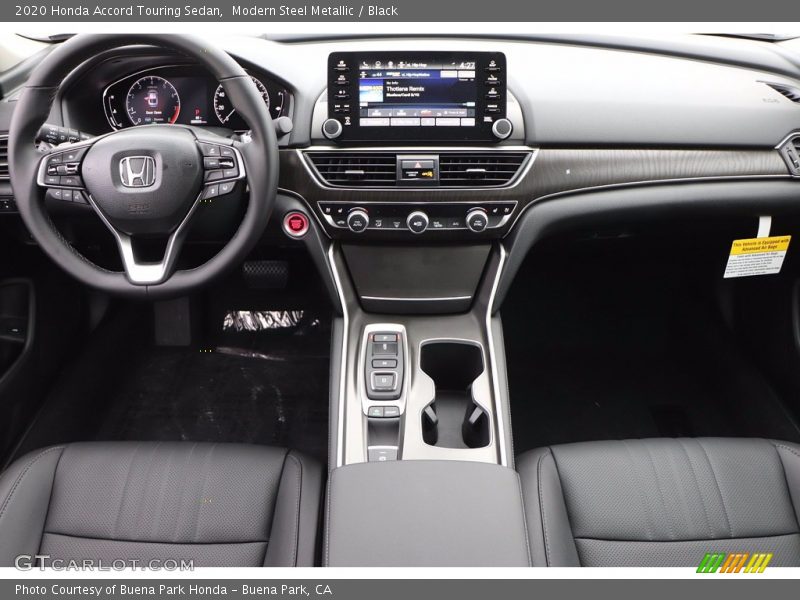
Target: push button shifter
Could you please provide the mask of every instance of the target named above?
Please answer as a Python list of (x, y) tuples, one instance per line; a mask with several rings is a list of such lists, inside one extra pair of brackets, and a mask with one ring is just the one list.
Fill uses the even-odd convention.
[(390, 401), (399, 399), (401, 395), (404, 372), (405, 357), (403, 356), (401, 334), (396, 332), (376, 332), (370, 334), (367, 346), (368, 354), (365, 361), (365, 378), (368, 399), (375, 401)]

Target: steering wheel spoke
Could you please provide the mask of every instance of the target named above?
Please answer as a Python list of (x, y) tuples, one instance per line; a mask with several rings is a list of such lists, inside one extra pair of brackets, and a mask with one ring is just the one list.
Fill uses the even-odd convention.
[(88, 195), (88, 201), (99, 217), (115, 238), (127, 279), (134, 285), (157, 285), (167, 280), (174, 272), (177, 259), (186, 236), (191, 218), (197, 209), (202, 197), (202, 193), (197, 196), (194, 203), (185, 217), (176, 230), (168, 235), (162, 260), (156, 261), (138, 261), (135, 246), (135, 236), (121, 231), (112, 224), (95, 202), (91, 195)]
[(55, 147), (41, 158), (37, 173), (37, 183), (39, 187), (45, 188), (47, 199), (86, 204), (88, 203), (85, 187), (81, 174), (81, 166), (83, 159), (95, 140), (84, 141)]
[(245, 179), (246, 175), (244, 161), (240, 151), (226, 138), (208, 134), (198, 136), (198, 143), (203, 157), (204, 185), (202, 200), (208, 201), (216, 197), (226, 195), (233, 192), (238, 181)]

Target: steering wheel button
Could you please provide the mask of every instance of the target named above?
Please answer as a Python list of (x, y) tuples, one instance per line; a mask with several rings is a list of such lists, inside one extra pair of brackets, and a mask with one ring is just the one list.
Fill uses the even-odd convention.
[(220, 157), (220, 146), (214, 144), (204, 143), (200, 143), (201, 150), (203, 155), (209, 157)]
[(60, 185), (60, 177), (56, 175), (46, 175), (44, 178), (44, 184), (49, 186), (54, 185)]
[(224, 195), (232, 192), (235, 186), (234, 182), (219, 183), (219, 195)]
[(220, 156), (223, 157), (230, 158), (234, 158), (235, 154), (233, 148), (225, 146), (220, 146), (219, 148)]
[(49, 156), (47, 160), (47, 164), (49, 165), (53, 165), (60, 164), (62, 161), (62, 155), (60, 154), (54, 154), (50, 156)]
[(223, 171), (219, 170), (214, 170), (205, 172), (205, 182), (217, 181), (223, 179)]
[(223, 172), (223, 178), (227, 179), (234, 178), (238, 177), (239, 173), (237, 168), (233, 167), (235, 168), (225, 169)]
[(63, 162), (77, 162), (81, 160), (86, 152), (87, 148), (79, 148), (62, 153), (61, 156)]
[[(72, 190), (72, 201), (75, 203), (88, 204), (88, 203), (82, 191), (80, 190)], [(64, 190), (65, 194), (69, 191)]]
[(219, 195), (219, 185), (215, 184), (216, 185), (210, 185), (205, 188), (203, 195), (203, 199), (207, 199), (215, 197)]
[(220, 167), (220, 160), (217, 158), (209, 157), (205, 157), (203, 161), (204, 168), (208, 170), (219, 169)]
[(70, 194), (70, 201), (71, 199), (71, 192), (66, 190), (56, 189), (48, 189), (46, 195), (47, 199), (56, 200), (63, 200), (63, 192), (66, 191)]
[(82, 186), (82, 182), (80, 178), (76, 176), (62, 176), (60, 179), (60, 184), (64, 186), (73, 187), (78, 187)]

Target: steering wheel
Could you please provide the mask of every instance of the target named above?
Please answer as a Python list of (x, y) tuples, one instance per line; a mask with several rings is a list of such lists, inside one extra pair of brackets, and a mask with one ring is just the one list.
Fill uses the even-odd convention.
[[(169, 34), (82, 35), (73, 37), (51, 53), (33, 71), (15, 107), (9, 133), (9, 162), (13, 192), (21, 215), (32, 236), (53, 261), (84, 284), (118, 295), (153, 298), (181, 295), (198, 288), (240, 263), (262, 235), (275, 201), (278, 186), (279, 152), (271, 117), (252, 79), (230, 55), (194, 36)], [(178, 51), (201, 64), (223, 85), (230, 100), (251, 128), (249, 142), (237, 142), (198, 128), (178, 125), (156, 124), (127, 128), (73, 144), (62, 144), (43, 154), (34, 144), (35, 137), (48, 118), (59, 85), (72, 70), (99, 53), (129, 45), (146, 45)], [(175, 265), (192, 216), (202, 200), (229, 193), (246, 182), (250, 190), (247, 208), (238, 230), (217, 254), (199, 267), (178, 271)], [(58, 232), (45, 209), (45, 197), (66, 198), (68, 193), (73, 201), (88, 203), (115, 237), (125, 272), (108, 271), (85, 258)], [(158, 237), (167, 240), (162, 260), (148, 263), (137, 258), (135, 240)]]

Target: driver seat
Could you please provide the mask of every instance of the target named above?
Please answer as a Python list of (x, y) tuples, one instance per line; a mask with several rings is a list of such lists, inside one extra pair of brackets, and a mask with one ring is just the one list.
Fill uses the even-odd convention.
[(296, 452), (265, 446), (178, 442), (88, 442), (49, 447), (26, 455), (14, 463), (0, 477), (0, 566), (13, 566), (17, 555), (49, 555), (51, 560), (78, 561), (89, 559), (108, 564), (117, 560), (135, 561), (146, 567), (150, 561), (193, 561), (194, 566), (313, 566), (316, 558), (323, 474), (323, 466)]

